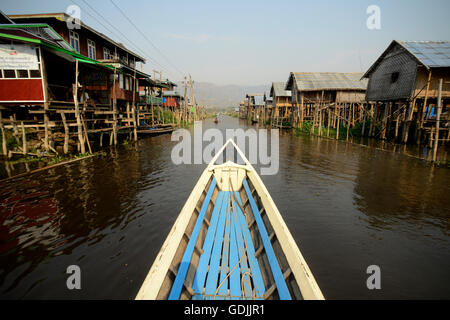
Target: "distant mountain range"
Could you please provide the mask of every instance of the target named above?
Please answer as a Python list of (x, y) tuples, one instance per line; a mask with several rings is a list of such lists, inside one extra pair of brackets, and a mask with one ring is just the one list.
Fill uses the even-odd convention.
[[(222, 109), (227, 109), (233, 107), (238, 107), (240, 102), (245, 99), (247, 93), (266, 93), (268, 96), (270, 89), (270, 84), (266, 85), (252, 86), (226, 85), (217, 85), (205, 82), (194, 82), (194, 95), (199, 105), (207, 106), (207, 108)], [(178, 81), (176, 91), (183, 95), (184, 93), (184, 83)], [(188, 86), (187, 94), (190, 96), (190, 91)]]

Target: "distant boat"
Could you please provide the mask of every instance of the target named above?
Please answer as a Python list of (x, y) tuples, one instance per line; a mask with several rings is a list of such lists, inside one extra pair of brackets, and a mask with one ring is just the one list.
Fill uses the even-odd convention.
[[(219, 151), (202, 174), (186, 202), (166, 239), (135, 299), (165, 300), (194, 299), (192, 300), (223, 299), (261, 300), (266, 299), (307, 299), (322, 300), (324, 297), (298, 247), (275, 204), (259, 176), (231, 138)], [(216, 166), (216, 161), (223, 153), (228, 144), (232, 146), (246, 165), (240, 165), (230, 161)]]

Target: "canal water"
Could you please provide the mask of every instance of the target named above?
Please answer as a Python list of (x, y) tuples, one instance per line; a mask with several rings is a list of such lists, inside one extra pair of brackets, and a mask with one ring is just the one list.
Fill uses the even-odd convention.
[[(275, 202), (324, 294), (327, 299), (383, 299), (450, 298), (450, 200), (450, 170), (446, 168), (432, 168), (425, 162), (401, 153), (339, 141), (281, 132), (279, 143), (279, 170), (277, 175), (261, 177)], [(105, 150), (104, 154), (34, 174), (0, 182), (0, 299), (133, 299), (184, 203), (206, 165), (174, 165), (171, 159), (172, 143), (170, 135), (141, 139), (138, 143)], [(249, 128), (242, 120), (222, 116), (218, 125), (211, 120), (205, 120), (204, 128)], [(77, 264), (81, 270), (81, 290), (68, 290), (66, 268)], [(381, 272), (381, 290), (367, 289), (367, 267), (378, 265)]]

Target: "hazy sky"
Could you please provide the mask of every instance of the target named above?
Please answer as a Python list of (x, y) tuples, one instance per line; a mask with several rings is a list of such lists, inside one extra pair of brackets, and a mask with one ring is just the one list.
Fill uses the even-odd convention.
[[(90, 7), (82, 0), (2, 0), (0, 9), (7, 14), (28, 13), (64, 12), (69, 5), (77, 4), (81, 9), (81, 18), (83, 22), (139, 53), (145, 52), (145, 57), (149, 58), (143, 70), (150, 73), (154, 69), (163, 69), (163, 76), (176, 80), (182, 80), (182, 74), (190, 73), (196, 81), (220, 84), (261, 85), (276, 81), (286, 81), (290, 71), (364, 72), (369, 67), (393, 39), (402, 40), (450, 40), (450, 27), (448, 20), (450, 1), (446, 0), (419, 1), (415, 0), (353, 0), (268, 1), (232, 0), (184, 1), (113, 0), (146, 36), (150, 43), (141, 35), (134, 28), (108, 0), (88, 0)], [(378, 5), (381, 11), (381, 30), (369, 30), (365, 23), (369, 16), (366, 12), (368, 5)], [(127, 36), (127, 40), (102, 19), (106, 19)], [(103, 16), (97, 15), (92, 8)]]

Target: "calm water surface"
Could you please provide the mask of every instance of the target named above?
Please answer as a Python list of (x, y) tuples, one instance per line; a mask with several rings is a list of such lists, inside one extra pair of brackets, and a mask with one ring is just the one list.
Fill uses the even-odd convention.
[[(296, 137), (288, 132), (280, 135), (280, 166), (278, 175), (262, 177), (326, 297), (332, 299), (371, 299), (450, 298), (450, 233), (450, 169), (432, 168), (422, 161), (405, 155), (338, 141), (309, 137)], [(171, 160), (171, 150), (175, 143), (170, 141), (170, 134), (141, 140), (136, 144), (105, 150), (107, 154), (0, 183), (0, 298), (59, 299), (83, 298), (90, 299), (133, 299), (184, 203), (206, 165), (174, 165)], [(69, 291), (66, 286), (66, 267), (73, 264), (81, 266), (81, 290)], [(368, 290), (366, 268), (374, 264), (381, 268), (381, 290)], [(246, 128), (245, 123), (233, 118), (223, 118), (217, 128)], [(207, 120), (204, 127), (216, 127), (212, 120)]]

